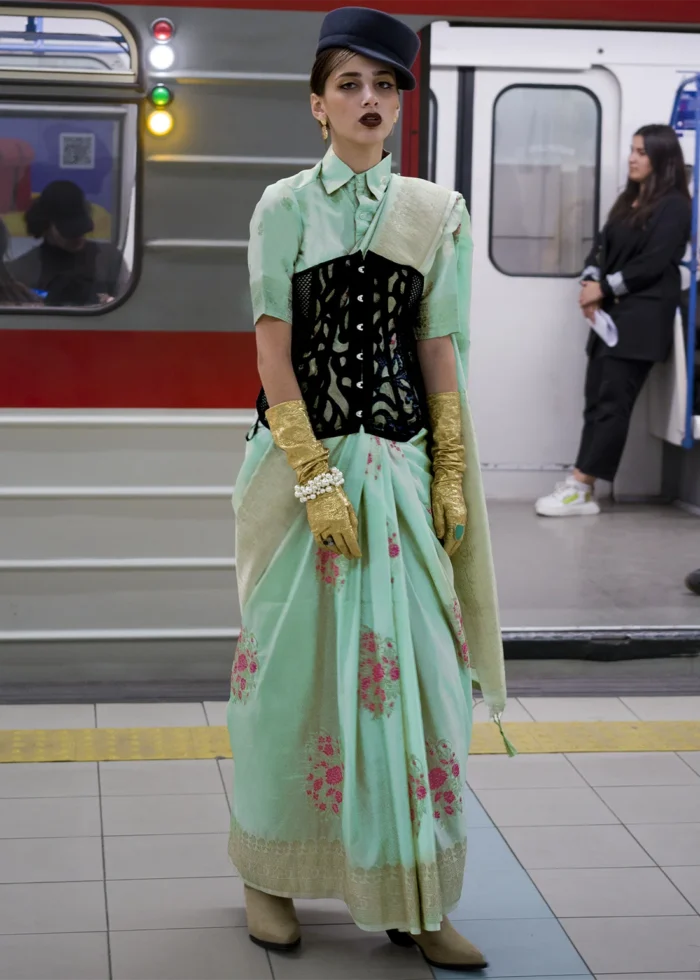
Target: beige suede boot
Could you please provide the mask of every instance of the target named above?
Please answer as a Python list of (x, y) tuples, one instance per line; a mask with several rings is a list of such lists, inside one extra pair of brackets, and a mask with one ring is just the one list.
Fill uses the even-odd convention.
[(257, 945), (269, 950), (286, 951), (296, 948), (300, 942), (300, 928), (292, 900), (268, 894), (245, 885), (246, 912), (250, 939)]
[(407, 947), (417, 944), (427, 963), (431, 966), (448, 970), (473, 971), (484, 969), (489, 965), (483, 955), (475, 946), (454, 929), (448, 919), (443, 919), (439, 932), (425, 931), (416, 936), (395, 930), (389, 930), (388, 935), (391, 941), (397, 945)]

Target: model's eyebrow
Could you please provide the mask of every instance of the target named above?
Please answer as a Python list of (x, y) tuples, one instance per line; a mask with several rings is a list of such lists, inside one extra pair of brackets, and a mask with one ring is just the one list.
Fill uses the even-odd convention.
[[(337, 78), (361, 78), (362, 76), (360, 72), (349, 71), (340, 74)], [(373, 76), (376, 77), (380, 75), (388, 75), (393, 76), (393, 73), (388, 69), (381, 69), (373, 71)]]

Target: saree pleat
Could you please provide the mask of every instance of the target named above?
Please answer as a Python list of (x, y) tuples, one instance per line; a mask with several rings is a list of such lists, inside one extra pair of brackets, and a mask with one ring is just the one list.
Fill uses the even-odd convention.
[[(363, 560), (352, 563), (314, 545), (302, 506), (290, 526), (282, 515), (278, 549), (243, 605), (243, 630), (233, 667), (228, 719), (235, 765), (230, 854), (244, 881), (262, 890), (289, 897), (334, 897), (344, 900), (357, 924), (366, 929), (434, 929), (460, 898), (466, 851), (463, 792), (472, 716), (471, 669), (450, 563), (434, 534), (430, 512), (430, 468), (424, 431), (407, 443), (391, 443), (362, 432), (326, 442), (334, 464), (345, 473), (345, 488), (358, 514)], [(264, 474), (271, 436), (261, 429), (250, 444), (250, 456), (237, 484), (237, 511), (257, 506), (246, 494), (246, 470)], [(293, 491), (294, 475), (290, 470), (286, 490)]]

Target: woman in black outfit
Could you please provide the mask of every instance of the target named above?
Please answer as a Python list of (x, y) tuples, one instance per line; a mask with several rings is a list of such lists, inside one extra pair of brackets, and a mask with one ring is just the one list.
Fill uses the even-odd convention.
[(600, 513), (592, 494), (596, 479), (614, 481), (626, 441), (633, 407), (653, 364), (667, 359), (672, 346), (674, 321), (681, 294), (680, 266), (690, 234), (691, 205), (682, 150), (673, 129), (665, 125), (645, 125), (634, 136), (630, 155), (628, 184), (617, 200), (585, 263), (579, 304), (590, 320), (599, 308), (609, 314), (618, 329), (619, 344), (609, 348), (592, 330), (587, 344), (588, 362), (585, 389), (584, 427), (574, 472), (550, 494), (536, 501), (536, 512), (543, 516), (586, 516)]

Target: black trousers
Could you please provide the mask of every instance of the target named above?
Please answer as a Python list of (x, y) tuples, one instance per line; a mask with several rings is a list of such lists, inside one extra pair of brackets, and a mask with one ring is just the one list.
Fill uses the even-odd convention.
[(618, 470), (628, 434), (632, 411), (638, 396), (653, 365), (651, 361), (624, 359), (607, 356), (594, 355), (589, 358), (585, 386), (584, 426), (575, 468), (587, 475), (612, 482)]

